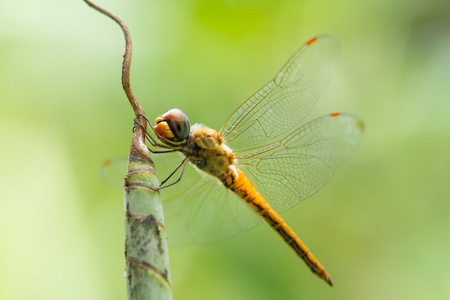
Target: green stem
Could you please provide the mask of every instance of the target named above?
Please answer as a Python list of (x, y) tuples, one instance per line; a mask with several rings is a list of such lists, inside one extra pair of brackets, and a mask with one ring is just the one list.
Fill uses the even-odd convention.
[(155, 192), (159, 182), (155, 174), (153, 163), (149, 157), (147, 146), (136, 143), (136, 135), (134, 135), (130, 151), (127, 175), (125, 179), (125, 208), (126, 212), (125, 225), (125, 248), (127, 281), (128, 299), (172, 299), (166, 232), (164, 226), (162, 203), (159, 192)]
[(156, 176), (153, 162), (150, 157), (148, 148), (145, 144), (145, 137), (146, 123), (144, 110), (132, 92), (130, 84), (130, 70), (132, 49), (130, 32), (125, 24), (116, 16), (87, 0), (83, 0), (90, 6), (101, 13), (109, 17), (119, 24), (124, 34), (126, 45), (122, 68), (122, 85), (139, 123), (143, 126), (136, 126), (134, 131), (130, 149), (127, 174), (125, 180), (125, 246), (127, 289), (128, 300), (152, 299), (165, 300), (172, 299), (168, 253), (161, 198), (158, 191), (159, 181)]

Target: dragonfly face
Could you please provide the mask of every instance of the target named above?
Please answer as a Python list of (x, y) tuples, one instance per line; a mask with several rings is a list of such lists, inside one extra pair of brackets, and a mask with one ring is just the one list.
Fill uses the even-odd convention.
[[(310, 112), (331, 78), (340, 54), (340, 44), (336, 38), (329, 36), (319, 36), (308, 41), (298, 49), (276, 76), (233, 112), (219, 132), (208, 128), (189, 127), (189, 120), (181, 110), (173, 109), (156, 119), (156, 124), (146, 136), (151, 146), (162, 147), (169, 151), (182, 153), (185, 162), (191, 162), (196, 168), (187, 167), (179, 183), (162, 191), (167, 233), (171, 244), (183, 244), (195, 242), (208, 242), (226, 238), (259, 224), (262, 220), (266, 221), (315, 274), (330, 284), (330, 277), (323, 267), (278, 214), (288, 209), (317, 192), (331, 177), (334, 171), (353, 153), (362, 137), (363, 123), (356, 117), (348, 114), (336, 113), (329, 114), (305, 124), (300, 123)], [(168, 153), (155, 155), (156, 172), (164, 177), (174, 169), (173, 165), (181, 157)]]
[(188, 125), (189, 123), (187, 116), (179, 109), (172, 109), (155, 120), (157, 124), (154, 128), (156, 132), (161, 136), (160, 140), (163, 144), (166, 139), (184, 142), (181, 148), (176, 148), (188, 158), (190, 163), (194, 164), (197, 168), (221, 180), (225, 178), (231, 165), (235, 162), (231, 149), (225, 145), (220, 135), (213, 129), (203, 127), (196, 129), (190, 134)]
[(189, 136), (190, 132), (190, 124), (189, 120), (185, 114), (181, 110), (177, 109), (171, 109), (160, 117), (158, 117), (155, 121), (157, 125), (154, 128), (158, 135), (167, 139), (177, 142), (186, 140)]

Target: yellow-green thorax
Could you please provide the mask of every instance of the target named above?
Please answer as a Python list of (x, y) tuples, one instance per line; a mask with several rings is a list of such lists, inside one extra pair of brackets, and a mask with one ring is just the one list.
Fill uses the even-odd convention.
[(185, 155), (189, 157), (190, 161), (200, 169), (205, 172), (220, 179), (224, 179), (229, 172), (231, 167), (234, 168), (235, 159), (230, 148), (223, 143), (223, 138), (215, 130), (208, 128), (202, 128), (196, 130), (191, 134), (186, 151)]

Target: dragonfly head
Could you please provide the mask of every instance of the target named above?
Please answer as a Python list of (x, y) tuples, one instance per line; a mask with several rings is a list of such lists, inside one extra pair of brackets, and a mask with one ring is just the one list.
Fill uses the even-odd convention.
[(190, 124), (189, 120), (185, 114), (179, 109), (171, 109), (160, 117), (155, 120), (156, 124), (154, 127), (155, 131), (161, 136), (173, 141), (177, 142), (186, 140), (189, 136), (190, 132)]

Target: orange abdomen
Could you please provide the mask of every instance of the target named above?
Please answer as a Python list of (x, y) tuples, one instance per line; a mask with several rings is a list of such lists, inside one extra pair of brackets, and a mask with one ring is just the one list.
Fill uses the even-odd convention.
[(222, 180), (226, 187), (230, 189), (243, 200), (270, 225), (298, 256), (304, 261), (311, 270), (313, 272), (332, 286), (332, 283), (329, 275), (324, 268), (301, 241), (295, 233), (284, 221), (270, 206), (258, 192), (248, 179), (246, 175), (239, 170), (237, 170), (237, 174), (233, 172), (229, 172), (226, 178)]

